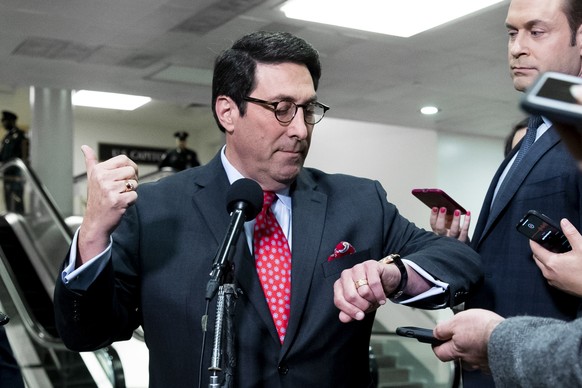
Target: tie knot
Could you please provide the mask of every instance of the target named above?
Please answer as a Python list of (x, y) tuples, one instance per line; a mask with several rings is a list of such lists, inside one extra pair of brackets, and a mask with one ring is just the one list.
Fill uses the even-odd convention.
[(265, 191), (263, 194), (264, 198), (263, 207), (263, 209), (268, 208), (270, 208), (272, 204), (275, 200), (276, 199), (276, 195), (275, 192), (269, 191)]

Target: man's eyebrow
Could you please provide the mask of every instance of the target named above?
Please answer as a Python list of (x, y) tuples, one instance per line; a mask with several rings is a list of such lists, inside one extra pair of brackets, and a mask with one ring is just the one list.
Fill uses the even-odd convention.
[[(540, 19), (533, 19), (535, 20), (531, 20), (525, 23), (525, 27), (528, 29), (530, 29), (535, 26), (539, 24), (545, 24), (546, 22)], [(507, 22), (505, 24), (506, 28), (511, 29), (519, 29)]]
[[(292, 96), (280, 94), (281, 95), (277, 95), (272, 98), (271, 101), (297, 101)], [(305, 100), (305, 103), (309, 103), (316, 102), (317, 100), (317, 95), (313, 95)]]

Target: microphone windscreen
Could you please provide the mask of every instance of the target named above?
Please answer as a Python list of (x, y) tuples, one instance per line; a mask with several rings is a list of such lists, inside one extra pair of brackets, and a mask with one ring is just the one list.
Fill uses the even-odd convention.
[(227, 195), (227, 211), (230, 213), (235, 210), (237, 203), (242, 202), (246, 202), (245, 217), (246, 221), (254, 219), (262, 209), (263, 203), (263, 192), (260, 186), (256, 181), (247, 178), (243, 178), (235, 181), (229, 188)]

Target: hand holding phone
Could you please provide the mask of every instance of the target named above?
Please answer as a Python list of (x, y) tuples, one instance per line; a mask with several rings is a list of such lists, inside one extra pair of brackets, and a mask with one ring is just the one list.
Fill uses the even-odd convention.
[(545, 215), (534, 210), (529, 210), (516, 225), (517, 230), (532, 240), (538, 243), (546, 249), (552, 252), (559, 253), (563, 253), (572, 250), (571, 246), (566, 237), (561, 230), (557, 223)]
[(412, 338), (416, 338), (419, 342), (432, 344), (433, 345), (437, 345), (441, 344), (446, 341), (440, 340), (434, 337), (433, 332), (431, 329), (417, 327), (411, 326), (406, 326), (404, 327), (398, 327), (396, 330), (396, 334), (406, 337)]
[(459, 210), (462, 214), (466, 214), (466, 210), (458, 203), (451, 197), (441, 189), (431, 188), (418, 188), (412, 190), (412, 194), (424, 203), (431, 208), (435, 207), (442, 208), (447, 208), (447, 214), (452, 215), (455, 210)]

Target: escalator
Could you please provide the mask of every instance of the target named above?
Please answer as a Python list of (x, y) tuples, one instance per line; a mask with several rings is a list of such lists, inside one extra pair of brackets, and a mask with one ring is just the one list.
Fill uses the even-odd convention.
[[(21, 198), (24, 208), (13, 209), (5, 200), (0, 203), (0, 309), (11, 317), (10, 322), (4, 327), (27, 387), (31, 388), (42, 387), (85, 388), (100, 387), (126, 388), (125, 376), (119, 355), (112, 346), (93, 352), (78, 353), (67, 350), (59, 337), (55, 324), (52, 297), (58, 273), (71, 241), (71, 231), (59, 213), (45, 188), (31, 170), (21, 160), (15, 159), (0, 167), (0, 178), (6, 169), (19, 169), (18, 177), (22, 185)], [(8, 192), (0, 199), (11, 198)]]

